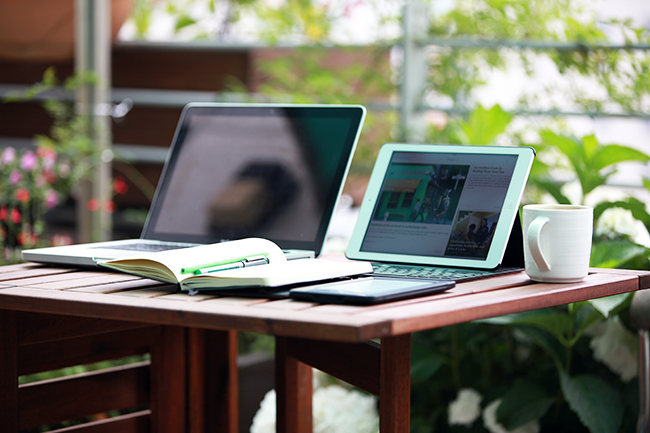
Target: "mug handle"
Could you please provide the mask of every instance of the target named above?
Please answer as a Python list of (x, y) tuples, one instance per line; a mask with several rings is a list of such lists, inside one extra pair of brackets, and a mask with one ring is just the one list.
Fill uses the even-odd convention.
[(539, 216), (528, 226), (527, 236), (528, 244), (531, 255), (538, 268), (542, 272), (547, 272), (551, 270), (551, 266), (545, 258), (541, 249), (540, 240), (541, 231), (544, 226), (549, 220), (549, 218)]

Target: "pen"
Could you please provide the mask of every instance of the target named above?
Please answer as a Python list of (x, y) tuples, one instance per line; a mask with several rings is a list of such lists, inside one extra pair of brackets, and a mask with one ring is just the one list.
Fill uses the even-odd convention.
[(194, 271), (194, 275), (202, 275), (215, 272), (236, 269), (245, 267), (249, 267), (261, 265), (268, 264), (269, 261), (267, 257), (263, 256), (253, 256), (255, 257), (250, 257), (241, 261), (233, 263), (225, 264), (198, 269)]
[(181, 273), (183, 274), (196, 273), (197, 270), (204, 269), (211, 267), (226, 265), (235, 265), (242, 262), (253, 259), (262, 258), (266, 258), (266, 254), (259, 254), (254, 256), (246, 257), (238, 257), (225, 261), (224, 260), (205, 263), (199, 265), (181, 268)]

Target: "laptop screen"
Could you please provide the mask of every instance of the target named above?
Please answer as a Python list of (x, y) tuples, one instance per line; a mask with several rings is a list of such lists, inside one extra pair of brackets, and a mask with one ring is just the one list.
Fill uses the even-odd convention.
[(514, 219), (532, 160), (532, 150), (527, 150), (478, 146), (458, 146), (412, 145), (410, 151), (400, 151), (400, 145), (394, 145), (393, 151), (381, 153), (365, 198), (351, 244), (353, 258), (427, 264), (443, 264), (472, 267), (483, 267), (484, 262), (501, 260)]
[(319, 252), (358, 137), (365, 113), (361, 106), (238, 105), (201, 104), (188, 107), (183, 114), (143, 234), (143, 238), (174, 241), (209, 243), (255, 236), (272, 240), (285, 249), (305, 249)]

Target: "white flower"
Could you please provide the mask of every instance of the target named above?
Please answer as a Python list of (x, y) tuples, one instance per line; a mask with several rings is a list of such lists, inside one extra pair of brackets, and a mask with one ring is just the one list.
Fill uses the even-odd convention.
[(633, 239), (637, 237), (639, 234), (637, 227), (637, 221), (633, 216), (630, 210), (619, 208), (609, 208), (603, 212), (598, 221), (595, 230), (595, 234), (598, 236), (606, 235), (607, 236), (614, 237), (618, 235), (626, 235)]
[(375, 397), (353, 390), (349, 390), (337, 385), (333, 385), (318, 389), (314, 392), (313, 401), (313, 433), (375, 433), (379, 427), (379, 418), (377, 412)]
[(480, 404), (482, 397), (476, 390), (468, 388), (459, 391), (456, 399), (450, 403), (448, 410), (448, 421), (449, 425), (462, 425), (469, 427), (479, 416), (481, 412)]
[(276, 395), (275, 390), (270, 390), (265, 396), (260, 404), (260, 407), (254, 416), (250, 430), (250, 433), (272, 433), (276, 432)]
[(637, 355), (638, 351), (637, 340), (634, 334), (625, 328), (620, 322), (617, 316), (606, 321), (604, 329), (601, 334), (596, 336), (591, 340), (590, 345), (593, 351), (595, 359), (603, 363), (620, 376), (622, 381), (627, 382), (638, 375), (638, 364)]
[[(373, 396), (364, 394), (355, 390), (349, 390), (337, 385), (332, 385), (316, 389), (313, 395), (313, 433), (375, 433), (379, 427), (379, 419), (376, 406), (376, 400)], [(276, 397), (275, 390), (271, 390), (265, 396), (251, 426), (250, 433), (274, 433), (276, 429)]]
[(483, 411), (483, 417), (484, 427), (492, 433), (539, 433), (540, 427), (537, 421), (532, 421), (509, 432), (504, 427), (504, 426), (497, 422), (496, 414), (499, 406), (501, 403), (501, 399), (497, 399), (489, 404)]

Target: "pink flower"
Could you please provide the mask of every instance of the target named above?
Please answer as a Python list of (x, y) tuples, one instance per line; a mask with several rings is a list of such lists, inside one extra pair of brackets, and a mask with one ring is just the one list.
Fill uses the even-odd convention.
[(14, 194), (14, 198), (22, 203), (25, 203), (29, 202), (31, 196), (30, 195), (29, 191), (23, 188), (20, 188), (16, 190)]
[(19, 224), (22, 220), (22, 216), (20, 212), (17, 208), (13, 207), (10, 212), (10, 216), (11, 222), (13, 222), (15, 224)]
[(56, 174), (51, 170), (47, 168), (43, 170), (43, 177), (44, 181), (48, 184), (53, 184), (56, 180)]
[(46, 193), (45, 202), (47, 209), (50, 209), (54, 207), (59, 203), (59, 199), (58, 195), (55, 190), (51, 189), (49, 189)]
[(32, 246), (37, 245), (39, 241), (39, 236), (31, 232), (22, 232), (18, 234), (17, 239), (18, 243), (25, 246)]
[(11, 185), (17, 185), (22, 179), (22, 173), (21, 171), (17, 169), (13, 169), (10, 174), (9, 179)]
[(9, 164), (13, 162), (15, 160), (16, 156), (16, 152), (14, 148), (12, 147), (8, 147), (3, 150), (1, 158), (2, 164)]
[(99, 210), (100, 204), (98, 199), (94, 198), (93, 198), (88, 201), (87, 206), (88, 210), (92, 212)]
[(71, 245), (73, 242), (72, 238), (69, 235), (65, 234), (61, 234), (59, 233), (54, 235), (51, 239), (52, 246), (56, 246)]
[(38, 161), (36, 156), (32, 151), (28, 151), (23, 154), (21, 161), (20, 166), (23, 170), (27, 171), (31, 171), (35, 169)]
[(57, 160), (57, 156), (56, 152), (52, 149), (40, 147), (36, 151), (37, 158), (41, 158), (42, 162), (44, 168), (52, 170), (54, 168), (56, 160)]
[(128, 191), (129, 187), (122, 177), (118, 176), (113, 181), (113, 189), (116, 194), (126, 194)]
[(104, 208), (105, 212), (109, 213), (113, 213), (116, 209), (116, 206), (114, 202), (109, 200), (109, 201), (104, 202)]

